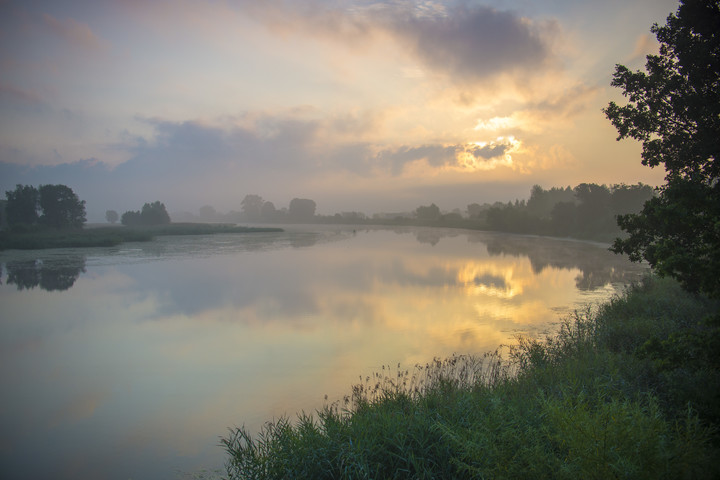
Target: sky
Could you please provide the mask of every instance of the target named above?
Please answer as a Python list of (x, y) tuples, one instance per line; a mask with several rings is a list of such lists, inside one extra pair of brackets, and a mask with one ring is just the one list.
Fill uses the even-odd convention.
[(662, 184), (664, 171), (640, 165), (641, 146), (632, 140), (616, 141), (617, 133), (601, 111), (612, 100), (623, 102), (621, 92), (609, 85), (616, 64), (643, 69), (646, 55), (657, 53), (658, 45), (649, 28), (677, 10), (677, 0), (489, 0), (485, 1), (239, 0), (212, 1), (159, 0), (0, 1), (0, 193), (20, 184), (66, 184), (85, 200), (89, 221), (103, 221), (105, 210), (139, 210), (144, 202), (162, 201), (170, 212), (194, 212), (206, 204), (221, 212), (237, 210), (246, 194), (260, 195), (282, 209), (295, 197), (315, 199), (318, 213), (359, 212), (404, 212), (435, 202), (444, 212), (470, 204), (528, 198), (531, 186), (573, 186), (583, 182)]

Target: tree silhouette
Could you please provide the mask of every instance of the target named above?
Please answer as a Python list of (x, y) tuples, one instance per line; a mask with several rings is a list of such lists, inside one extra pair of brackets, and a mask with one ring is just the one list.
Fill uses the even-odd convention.
[(164, 204), (158, 201), (151, 203), (144, 203), (141, 214), (143, 224), (148, 225), (155, 225), (170, 224), (170, 218), (168, 213)]
[(18, 184), (14, 191), (6, 191), (6, 196), (7, 200), (6, 209), (7, 222), (11, 226), (23, 224), (31, 225), (36, 224), (39, 218), (38, 210), (39, 208), (39, 192), (35, 187), (28, 185), (25, 186)]
[(260, 195), (250, 194), (245, 196), (241, 203), (241, 207), (244, 214), (249, 221), (258, 221), (261, 217), (261, 213), (264, 201)]
[(121, 224), (128, 226), (144, 226), (161, 225), (170, 223), (170, 218), (168, 213), (164, 204), (158, 201), (151, 203), (145, 203), (141, 211), (128, 211), (123, 214), (121, 218)]
[(106, 220), (110, 223), (113, 224), (117, 222), (119, 218), (117, 211), (113, 210), (107, 210), (105, 216)]
[(277, 211), (273, 203), (269, 201), (263, 203), (261, 210), (261, 216), (263, 220), (275, 220), (277, 216)]
[(41, 185), (39, 188), (39, 203), (43, 213), (39, 220), (43, 224), (57, 228), (81, 228), (86, 221), (85, 202), (80, 200), (70, 187), (58, 184), (59, 185)]
[(441, 214), (438, 206), (433, 203), (428, 206), (421, 206), (416, 208), (415, 213), (416, 217), (421, 220), (435, 220), (439, 219)]
[(291, 219), (295, 221), (312, 221), (314, 217), (316, 208), (316, 203), (310, 199), (293, 198), (290, 203), (289, 206), (288, 214)]
[(63, 185), (42, 185), (38, 188), (28, 185), (24, 186), (18, 184), (15, 190), (6, 192), (7, 203), (6, 212), (8, 224), (12, 226), (21, 225), (34, 225), (38, 223), (55, 228), (81, 228), (86, 221), (85, 202), (80, 200), (70, 187)]
[(616, 66), (612, 85), (621, 88), (629, 103), (621, 107), (612, 101), (604, 111), (619, 133), (618, 140), (630, 137), (643, 143), (642, 164), (652, 167), (663, 165), (666, 171), (666, 184), (660, 188), (657, 196), (647, 201), (639, 214), (621, 215), (617, 223), (630, 235), (625, 239), (617, 239), (612, 247), (615, 252), (628, 254), (632, 261), (646, 260), (659, 274), (675, 277), (690, 291), (701, 291), (720, 298), (720, 210), (720, 169), (716, 162), (720, 147), (720, 36), (720, 2), (716, 0), (682, 0), (676, 14), (671, 14), (664, 26), (653, 25), (651, 29), (660, 43), (660, 55), (649, 55), (645, 66), (646, 72), (633, 72), (621, 65)]

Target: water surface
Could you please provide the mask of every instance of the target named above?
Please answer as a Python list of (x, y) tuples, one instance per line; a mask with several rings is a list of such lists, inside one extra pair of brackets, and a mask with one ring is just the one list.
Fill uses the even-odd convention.
[(183, 478), (202, 469), (222, 469), (225, 458), (218, 439), (234, 424), (256, 429), (267, 419), (304, 410), (310, 412), (347, 393), (358, 378), (388, 365), (410, 366), (455, 353), (482, 353), (511, 342), (517, 333), (541, 334), (572, 310), (606, 299), (645, 271), (608, 252), (607, 246), (581, 242), (496, 234), (420, 228), (386, 229), (308, 226), (288, 229), (285, 233), (173, 237), (109, 248), (48, 250), (40, 252), (0, 251), (0, 478), (53, 478), (142, 479)]

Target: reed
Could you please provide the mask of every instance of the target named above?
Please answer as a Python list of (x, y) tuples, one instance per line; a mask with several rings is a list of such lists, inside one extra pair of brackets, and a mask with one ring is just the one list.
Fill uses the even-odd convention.
[[(718, 334), (718, 303), (686, 293), (673, 281), (648, 279), (606, 304), (575, 314), (563, 321), (556, 333), (541, 339), (522, 337), (505, 351), (481, 356), (458, 355), (405, 369), (400, 364), (360, 379), (347, 396), (310, 415), (303, 413), (294, 422), (285, 417), (266, 424), (255, 436), (243, 428), (236, 428), (220, 441), (228, 454), (227, 473), (229, 479), (315, 478), (319, 479), (408, 478), (594, 478), (599, 479), (716, 478), (720, 475), (718, 421), (720, 379), (715, 351)], [(694, 344), (687, 357), (678, 359), (678, 352)]]

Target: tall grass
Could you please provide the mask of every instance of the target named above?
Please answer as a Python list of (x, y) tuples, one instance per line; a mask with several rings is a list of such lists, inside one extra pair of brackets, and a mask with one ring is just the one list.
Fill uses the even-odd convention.
[[(348, 396), (311, 415), (302, 414), (292, 423), (287, 417), (268, 423), (255, 437), (243, 428), (235, 428), (221, 441), (228, 453), (227, 472), (230, 479), (319, 478), (563, 478), (630, 479), (719, 478), (720, 470), (717, 460), (719, 438), (717, 430), (719, 379), (714, 351), (704, 351), (718, 335), (718, 304), (684, 293), (673, 281), (648, 280), (605, 305), (573, 315), (562, 323), (558, 332), (543, 339), (519, 338), (503, 358), (498, 352), (481, 357), (457, 356), (405, 370), (398, 365), (361, 379)], [(683, 356), (678, 353), (691, 344), (700, 351)]]

